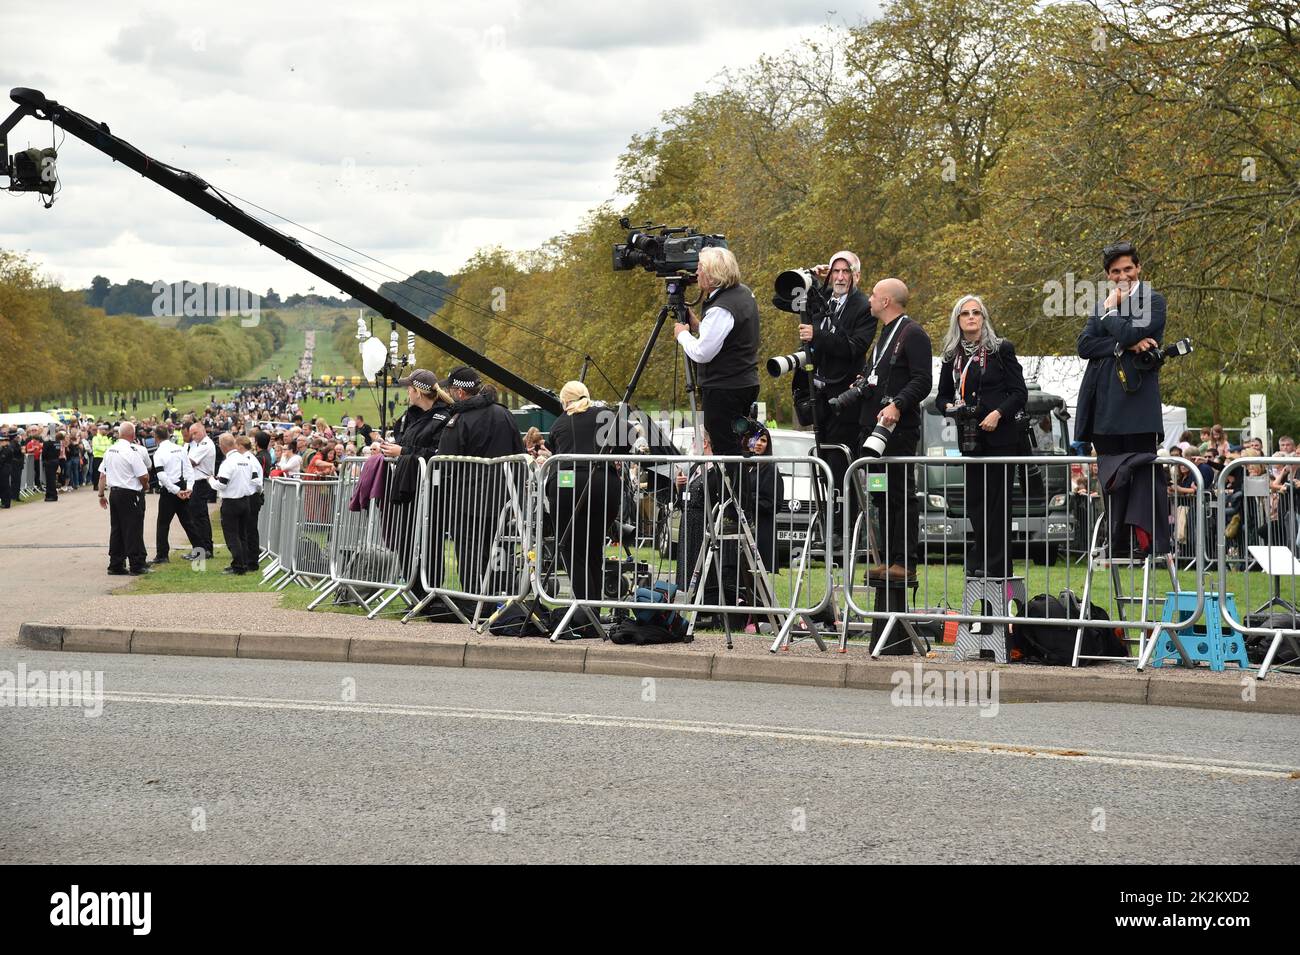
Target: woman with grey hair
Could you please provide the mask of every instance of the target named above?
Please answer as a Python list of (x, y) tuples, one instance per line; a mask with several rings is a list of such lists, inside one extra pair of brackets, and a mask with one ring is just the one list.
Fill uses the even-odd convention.
[[(952, 311), (949, 330), (944, 339), (936, 405), (940, 413), (954, 421), (963, 457), (1014, 456), (1023, 445), (1016, 417), (1026, 406), (1028, 395), (1023, 373), (1010, 340), (998, 339), (981, 298), (967, 294), (958, 299)], [(965, 505), (973, 530), (967, 545), (966, 576), (1011, 577), (1010, 508), (1013, 472), (1008, 465), (967, 462), (965, 466)]]

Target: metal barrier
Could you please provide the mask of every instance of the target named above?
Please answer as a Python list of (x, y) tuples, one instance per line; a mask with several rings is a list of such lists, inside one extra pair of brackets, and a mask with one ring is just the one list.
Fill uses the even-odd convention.
[(281, 565), (286, 573), (285, 579), (278, 584), (277, 589), (283, 589), (290, 582), (313, 587), (330, 578), (330, 551), (336, 524), (339, 479), (296, 479), (289, 483), (283, 512)]
[[(608, 609), (615, 621), (648, 607), (646, 599), (657, 590), (666, 608), (690, 614), (687, 632), (693, 632), (700, 613), (720, 615), (731, 646), (733, 616), (737, 627), (771, 630), (776, 650), (797, 633), (822, 641), (814, 619), (829, 607), (834, 597), (834, 571), (824, 554), (817, 560), (814, 547), (831, 540), (828, 503), (832, 499), (833, 479), (827, 463), (812, 457), (747, 457), (554, 454), (537, 470), (532, 541), (536, 593), (543, 602), (567, 608), (551, 639), (558, 639), (580, 608), (589, 617)], [(612, 539), (618, 556), (607, 557), (605, 547)]]
[[(857, 460), (846, 473), (843, 492), (864, 504), (855, 522), (845, 509), (843, 565), (847, 611), (841, 626), (840, 649), (845, 651), (853, 615), (873, 621), (873, 656), (880, 657), (894, 628), (901, 623), (918, 652), (927, 647), (912, 623), (992, 626), (991, 636), (1004, 640), (1005, 628), (1014, 624), (1057, 626), (1076, 629), (1074, 665), (1089, 658), (1133, 660), (1133, 656), (1101, 658), (1080, 653), (1085, 630), (1098, 623), (1089, 614), (1095, 569), (1111, 570), (1110, 601), (1123, 631), (1136, 630), (1137, 667), (1145, 668), (1153, 635), (1183, 631), (1200, 618), (1204, 607), (1204, 549), (1195, 548), (1195, 591), (1182, 591), (1173, 559), (1167, 561), (1173, 591), (1196, 597), (1190, 617), (1168, 621), (1150, 619), (1152, 561), (1134, 541), (1107, 542), (1104, 524), (1107, 496), (1072, 495), (1071, 465), (1088, 468), (1097, 462), (1090, 457), (1046, 456), (965, 457), (912, 456)], [(1010, 612), (1026, 602), (1032, 572), (1035, 592), (1083, 591), (1079, 616), (1035, 617)], [(856, 563), (862, 545), (875, 558), (864, 577), (882, 606), (866, 609), (855, 596)], [(1158, 457), (1156, 465), (1186, 469), (1196, 490), (1196, 519), (1204, 527), (1204, 497), (1200, 472), (1182, 458)], [(1076, 555), (1081, 536), (1074, 525), (1081, 519), (1090, 530), (1088, 550)], [(1129, 588), (1125, 594), (1119, 566), (1129, 566)], [(970, 613), (992, 603), (1001, 613)], [(1152, 481), (1152, 494), (1167, 498), (1164, 487)], [(1141, 567), (1141, 597), (1133, 596)], [(1136, 604), (1142, 609), (1135, 620), (1128, 611)], [(943, 564), (933, 569), (928, 562), (937, 555)], [(1043, 564), (1043, 571), (1030, 572), (1033, 563)], [(1077, 566), (1074, 556), (1082, 556), (1087, 566)]]
[(24, 454), (22, 471), (20, 481), (19, 498), (26, 498), (38, 493), (38, 489), (36, 480), (38, 463), (35, 456), (28, 454)]
[(284, 564), (293, 547), (296, 512), (294, 501), (297, 479), (282, 476), (269, 479), (266, 484), (269, 488), (263, 508), (267, 515), (264, 543), (265, 555), (271, 559), (263, 571), (261, 584), (274, 584), (276, 589), (281, 589), (291, 575)]
[(414, 604), (411, 592), (416, 580), (420, 525), (427, 499), (427, 463), (412, 455), (370, 462), (371, 472), (364, 469), (373, 458), (345, 458), (339, 467), (334, 514), (328, 548), (329, 583), (308, 606), (310, 610), (340, 591), (367, 609), (367, 618), (373, 618), (399, 597)]
[[(1300, 660), (1300, 602), (1298, 598), (1300, 570), (1300, 532), (1296, 506), (1300, 501), (1300, 459), (1289, 457), (1243, 457), (1228, 461), (1215, 483), (1220, 506), (1217, 514), (1219, 611), (1223, 625), (1243, 635), (1248, 646), (1250, 636), (1271, 639), (1258, 668), (1257, 678), (1265, 678), (1284, 642), (1290, 652), (1292, 661)], [(1268, 600), (1252, 609), (1253, 600), (1266, 595)], [(1271, 578), (1268, 584), (1259, 583), (1259, 575)], [(1284, 597), (1282, 579), (1290, 580)], [(1252, 599), (1252, 580), (1258, 582)]]
[(270, 540), (270, 529), (278, 514), (279, 499), (282, 494), (275, 483), (278, 478), (265, 478), (263, 492), (263, 506), (258, 510), (257, 525), (258, 538), (260, 550), (258, 556), (259, 563), (270, 556), (278, 560), (278, 553), (272, 554), (272, 544)]
[(418, 541), (420, 596), (403, 620), (408, 620), (422, 612), (436, 598), (459, 619), (477, 628), (484, 617), (485, 606), (522, 600), (529, 595), (531, 583), (529, 545), (535, 513), (532, 483), (534, 466), (528, 455), (515, 455), (491, 459), (439, 455), (426, 462), (426, 491), (420, 496), (423, 503)]

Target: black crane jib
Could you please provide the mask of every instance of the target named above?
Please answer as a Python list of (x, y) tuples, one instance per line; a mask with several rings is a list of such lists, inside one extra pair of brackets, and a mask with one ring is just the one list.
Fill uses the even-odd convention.
[[(106, 123), (96, 122), (32, 89), (14, 88), (10, 98), (19, 106), (0, 126), (0, 147), (5, 145), (7, 134), (24, 115), (50, 122), (72, 135), (292, 262), (470, 366), (529, 401), (558, 416), (564, 411), (556, 394), (525, 379), (440, 330), (302, 246), (299, 241), (255, 219), (216, 192), (200, 176), (161, 163), (112, 133)], [(8, 165), (8, 151), (0, 149), (0, 165)], [(48, 191), (33, 185), (30, 191)]]

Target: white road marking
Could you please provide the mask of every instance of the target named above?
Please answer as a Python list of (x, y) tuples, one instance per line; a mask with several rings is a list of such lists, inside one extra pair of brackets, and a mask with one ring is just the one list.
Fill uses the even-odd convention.
[[(352, 714), (414, 716), (663, 731), (803, 743), (851, 746), (869, 749), (904, 749), (935, 752), (994, 755), (1146, 769), (1168, 769), (1214, 775), (1288, 780), (1300, 777), (1299, 769), (1285, 765), (1226, 760), (1209, 763), (1175, 755), (1074, 749), (1066, 747), (1015, 744), (945, 738), (870, 734), (845, 731), (717, 722), (538, 711), (439, 706), (420, 704), (391, 704), (133, 692), (104, 693), (104, 702)], [(29, 689), (28, 699), (42, 698), (47, 694)]]

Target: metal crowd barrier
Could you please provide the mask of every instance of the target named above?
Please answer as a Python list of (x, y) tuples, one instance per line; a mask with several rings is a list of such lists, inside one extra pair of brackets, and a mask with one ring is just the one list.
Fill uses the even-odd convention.
[(282, 513), (280, 562), (286, 576), (276, 587), (281, 590), (291, 582), (314, 588), (331, 577), (329, 557), (336, 519), (339, 480), (335, 478), (292, 480), (287, 487)]
[(36, 458), (32, 455), (25, 454), (23, 458), (23, 464), (20, 482), (19, 498), (26, 498), (39, 492), (36, 484), (37, 466)]
[(271, 555), (278, 561), (278, 553), (272, 554), (272, 544), (270, 540), (270, 529), (278, 512), (279, 502), (282, 492), (276, 482), (279, 478), (265, 478), (263, 492), (263, 506), (259, 509), (257, 521), (257, 528), (260, 551), (258, 557), (259, 563)]
[(1300, 457), (1244, 457), (1229, 460), (1217, 478), (1216, 489), (1220, 505), (1217, 515), (1217, 535), (1221, 549), (1218, 561), (1219, 611), (1224, 625), (1242, 634), (1248, 647), (1242, 650), (1248, 657), (1253, 637), (1269, 641), (1256, 675), (1264, 679), (1285, 644), (1292, 664), (1300, 659), (1300, 583), (1300, 531), (1296, 505), (1300, 490)]
[(521, 603), (530, 595), (531, 583), (529, 551), (534, 513), (532, 485), (534, 466), (527, 454), (488, 459), (440, 455), (427, 460), (418, 538), (419, 596), (403, 621), (422, 613), (435, 599), (461, 621), (476, 627), (496, 610), (498, 604)]
[[(558, 639), (581, 608), (589, 621), (601, 610), (612, 611), (612, 622), (649, 607), (645, 600), (658, 591), (666, 607), (691, 614), (687, 632), (693, 632), (701, 614), (720, 615), (730, 646), (732, 628), (775, 633), (774, 649), (796, 634), (821, 641), (817, 621), (834, 599), (832, 565), (813, 556), (831, 540), (828, 506), (834, 483), (827, 463), (812, 457), (737, 456), (553, 455), (538, 469), (532, 533), (536, 593), (544, 603), (567, 608), (551, 639)], [(607, 541), (613, 541), (614, 557), (606, 553)]]
[(399, 597), (409, 604), (417, 603), (411, 592), (418, 575), (419, 528), (426, 504), (428, 481), (428, 464), (414, 456), (380, 459), (365, 470), (372, 458), (346, 458), (339, 466), (333, 523), (328, 542), (328, 583), (307, 608), (312, 610), (329, 597), (351, 599), (365, 608), (371, 620)]
[[(845, 508), (843, 565), (847, 611), (841, 624), (840, 650), (846, 649), (853, 616), (872, 621), (873, 656), (880, 656), (900, 623), (917, 651), (927, 649), (913, 623), (950, 624), (961, 626), (987, 628), (975, 643), (988, 650), (988, 642), (1005, 640), (1005, 629), (1014, 623), (1075, 628), (1074, 666), (1084, 659), (1111, 659), (1136, 662), (1143, 669), (1161, 632), (1170, 634), (1185, 662), (1190, 662), (1177, 636), (1201, 618), (1205, 604), (1203, 548), (1194, 548), (1194, 591), (1181, 586), (1174, 553), (1148, 559), (1139, 540), (1107, 540), (1106, 496), (1072, 495), (1071, 465), (1092, 466), (1092, 457), (1045, 456), (859, 458), (845, 475), (844, 494), (863, 503), (855, 520)], [(1131, 651), (1125, 656), (1091, 656), (1081, 653), (1084, 630), (1098, 625), (1089, 608), (1106, 587), (1094, 578), (1094, 570), (1108, 570), (1112, 626), (1124, 630)], [(1032, 617), (1024, 613), (1026, 601), (1040, 591), (1056, 596), (1060, 591), (1076, 595), (1080, 608), (1078, 616)], [(1154, 607), (1167, 601), (1153, 592), (1158, 561), (1164, 564), (1177, 605), (1191, 597), (1188, 615), (1168, 620), (1151, 618)], [(1204, 495), (1200, 472), (1183, 458), (1156, 457), (1156, 466), (1183, 469), (1196, 491), (1193, 512), (1199, 527), (1204, 525)], [(869, 563), (862, 582), (876, 593), (870, 610), (859, 599), (857, 582), (859, 553), (866, 551)], [(1167, 502), (1168, 490), (1158, 481), (1152, 481), (1149, 508), (1158, 515), (1157, 498)], [(1029, 568), (1035, 563), (1044, 566), (1029, 593)], [(1080, 520), (1087, 531), (1088, 547), (1079, 554)], [(890, 567), (907, 571), (900, 579), (891, 575)], [(937, 555), (943, 562), (936, 568), (928, 562)], [(998, 612), (974, 613), (984, 607)]]
[[(266, 516), (264, 537), (260, 538), (266, 555), (271, 560), (263, 570), (261, 584), (273, 584), (279, 590), (292, 577), (286, 566), (287, 555), (292, 551), (296, 518), (294, 502), (297, 479), (282, 476), (269, 479), (266, 483), (265, 500), (262, 511)], [(264, 532), (259, 526), (259, 535)], [(262, 514), (258, 516), (261, 524)]]

